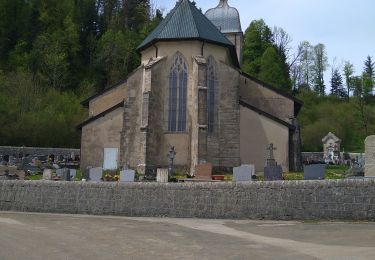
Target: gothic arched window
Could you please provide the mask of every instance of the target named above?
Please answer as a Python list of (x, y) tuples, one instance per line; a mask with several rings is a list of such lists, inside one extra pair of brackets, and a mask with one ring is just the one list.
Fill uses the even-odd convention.
[(216, 108), (216, 101), (218, 93), (217, 88), (217, 66), (216, 62), (212, 56), (208, 56), (207, 69), (207, 78), (208, 92), (207, 98), (208, 120), (208, 131), (209, 133), (213, 133), (215, 129), (216, 117), (217, 117)]
[(169, 100), (168, 123), (168, 132), (182, 132), (186, 131), (187, 105), (187, 92), (188, 70), (187, 65), (185, 60), (181, 53), (178, 53), (174, 56), (172, 65), (170, 69), (169, 80)]

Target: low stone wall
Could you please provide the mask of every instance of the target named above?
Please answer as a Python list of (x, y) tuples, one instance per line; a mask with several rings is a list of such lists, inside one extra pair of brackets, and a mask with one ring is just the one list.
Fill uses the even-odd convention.
[(18, 156), (20, 154), (27, 155), (25, 154), (36, 155), (52, 155), (52, 154), (56, 156), (71, 156), (72, 152), (75, 155), (80, 155), (80, 149), (62, 148), (51, 148), (29, 147), (20, 147), (4, 146), (0, 146), (0, 155), (14, 155)]
[(111, 183), (20, 181), (0, 181), (0, 211), (24, 211), (33, 212), (86, 214), (155, 217), (215, 218), (242, 219), (303, 220), (312, 219), (375, 220), (375, 180), (366, 179), (362, 180), (304, 181), (236, 183), (196, 183), (186, 184), (170, 183), (166, 184), (150, 183), (131, 183), (127, 184)]

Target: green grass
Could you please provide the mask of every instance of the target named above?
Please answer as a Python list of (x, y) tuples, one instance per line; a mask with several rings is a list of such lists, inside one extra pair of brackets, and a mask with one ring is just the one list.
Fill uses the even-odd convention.
[(37, 180), (41, 180), (43, 176), (42, 174), (38, 174), (34, 175), (30, 175), (25, 177), (26, 180), (31, 180), (35, 181)]

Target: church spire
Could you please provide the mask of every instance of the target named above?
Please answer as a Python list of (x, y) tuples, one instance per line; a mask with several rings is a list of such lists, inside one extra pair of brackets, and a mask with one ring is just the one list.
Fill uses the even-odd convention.
[(216, 7), (220, 7), (229, 6), (228, 4), (228, 0), (220, 0), (219, 3), (220, 4)]

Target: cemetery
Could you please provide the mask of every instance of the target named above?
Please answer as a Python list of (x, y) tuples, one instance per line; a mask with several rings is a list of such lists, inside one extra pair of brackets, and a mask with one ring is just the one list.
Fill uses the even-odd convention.
[[(78, 169), (60, 168), (52, 169), (44, 168), (41, 181), (24, 181), (25, 176), (17, 178), (17, 173), (7, 170), (6, 174), (0, 175), (0, 210), (104, 215), (159, 217), (163, 216), (174, 217), (253, 219), (306, 220), (338, 219), (347, 220), (375, 220), (375, 173), (373, 169), (373, 160), (367, 156), (365, 166), (359, 161), (354, 160), (349, 170), (358, 169), (365, 172), (363, 175), (337, 174), (348, 166), (332, 165), (323, 162), (304, 165), (302, 173), (284, 173), (274, 157), (275, 146), (271, 144), (265, 149), (268, 153), (263, 173), (255, 172), (254, 165), (246, 164), (234, 167), (232, 173), (214, 173), (212, 164), (205, 162), (197, 165), (194, 176), (184, 175), (178, 172), (173, 163), (178, 154), (174, 147), (170, 147), (170, 152), (166, 155), (169, 159), (169, 168), (158, 168), (155, 176), (144, 176), (125, 166), (122, 170), (105, 170), (101, 167), (89, 168), (81, 173)], [(366, 139), (366, 155), (375, 155), (375, 140), (373, 135)]]

